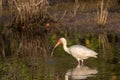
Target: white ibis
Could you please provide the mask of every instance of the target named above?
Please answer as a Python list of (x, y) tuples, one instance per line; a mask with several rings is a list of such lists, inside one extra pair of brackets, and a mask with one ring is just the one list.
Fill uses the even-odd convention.
[(79, 65), (81, 60), (82, 64), (83, 64), (83, 60), (88, 58), (91, 57), (97, 58), (97, 53), (94, 51), (90, 49), (88, 49), (88, 48), (81, 45), (74, 45), (68, 48), (67, 46), (67, 42), (65, 38), (60, 38), (57, 43), (53, 49), (52, 53), (51, 54), (52, 57), (53, 53), (53, 52), (56, 47), (61, 44), (63, 44), (63, 48), (64, 50), (75, 58), (77, 59)]

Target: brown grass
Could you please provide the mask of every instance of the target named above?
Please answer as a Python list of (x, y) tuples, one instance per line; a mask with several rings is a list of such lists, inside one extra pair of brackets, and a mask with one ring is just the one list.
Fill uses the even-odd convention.
[(40, 16), (40, 20), (42, 20), (46, 18), (47, 10), (49, 6), (49, 4), (47, 0), (35, 0), (21, 1), (13, 0), (9, 2), (11, 9), (11, 10), (15, 12), (16, 13), (12, 13), (16, 15), (16, 19), (15, 22), (18, 23), (19, 22), (24, 23), (28, 22), (34, 17), (38, 16), (39, 15)]
[(108, 19), (109, 11), (108, 11), (111, 7), (115, 5), (116, 3), (115, 2), (117, 1), (109, 0), (101, 0), (98, 2), (97, 15), (97, 22), (100, 27), (104, 27), (108, 20), (106, 19)]
[(98, 3), (98, 4), (97, 17), (98, 15), (97, 20), (99, 22), (97, 22), (100, 27), (104, 26), (107, 22), (108, 12), (108, 4), (109, 3), (105, 4), (104, 0), (103, 0)]

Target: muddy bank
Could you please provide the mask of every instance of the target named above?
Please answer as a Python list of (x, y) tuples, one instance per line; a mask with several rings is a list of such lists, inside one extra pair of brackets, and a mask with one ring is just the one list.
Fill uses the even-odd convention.
[(105, 31), (109, 33), (118, 33), (119, 35), (120, 29), (120, 17), (119, 13), (120, 15), (120, 10), (116, 10), (118, 11), (110, 11), (109, 14), (107, 22), (104, 27), (100, 28), (97, 23), (97, 12), (95, 11), (89, 11), (81, 12), (80, 10), (74, 18), (72, 18), (69, 12), (64, 17), (59, 23), (58, 22), (56, 26), (56, 23), (51, 25), (51, 26), (56, 27), (62, 30), (62, 28), (68, 29), (74, 31), (89, 32), (96, 32), (96, 33), (98, 32)]

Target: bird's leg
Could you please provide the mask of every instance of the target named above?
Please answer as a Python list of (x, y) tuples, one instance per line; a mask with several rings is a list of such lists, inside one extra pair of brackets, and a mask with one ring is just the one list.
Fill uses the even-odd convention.
[(80, 61), (78, 61), (78, 65), (80, 65)]
[(77, 59), (78, 63), (78, 65), (80, 65), (80, 61), (81, 60)]
[(84, 62), (83, 64), (84, 60), (81, 60), (81, 65), (84, 65)]

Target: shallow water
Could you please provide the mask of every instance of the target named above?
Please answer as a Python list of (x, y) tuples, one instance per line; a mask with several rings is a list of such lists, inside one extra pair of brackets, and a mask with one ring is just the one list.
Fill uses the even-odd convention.
[[(75, 39), (67, 37), (68, 45), (69, 46), (76, 44), (80, 44), (88, 47), (93, 50), (94, 50), (98, 53), (98, 57), (97, 59), (93, 58), (88, 58), (90, 59), (85, 60), (84, 65), (77, 65), (77, 62), (75, 58), (68, 54), (63, 50), (62, 46), (58, 47), (54, 52), (54, 54), (52, 57), (48, 56), (45, 58), (43, 58), (39, 56), (12, 56), (3, 60), (4, 59), (0, 59), (0, 80), (120, 80), (120, 70), (119, 72), (120, 64), (119, 58), (120, 56), (119, 50), (120, 44), (119, 46), (120, 40), (120, 39), (119, 35), (113, 34), (115, 35), (107, 34), (105, 35), (101, 34), (97, 35), (92, 33), (87, 33), (80, 37), (76, 36), (75, 36), (76, 38)], [(56, 37), (57, 38), (53, 40), (53, 45), (54, 45), (58, 38)], [(101, 42), (98, 42), (99, 41)]]

